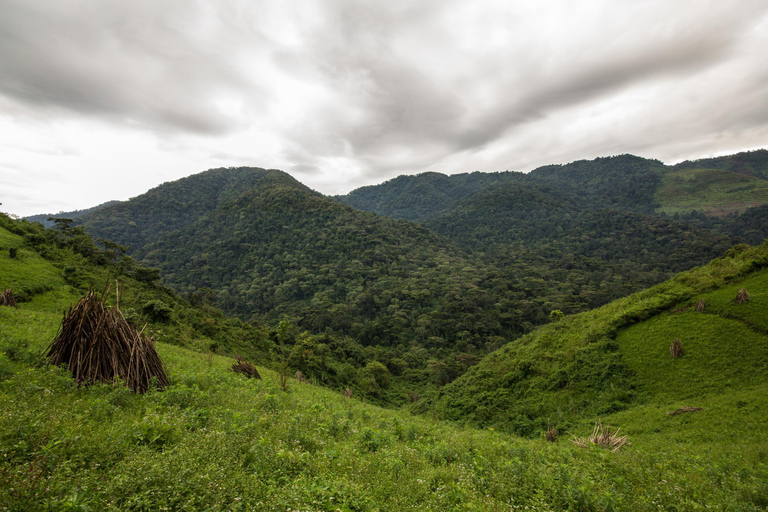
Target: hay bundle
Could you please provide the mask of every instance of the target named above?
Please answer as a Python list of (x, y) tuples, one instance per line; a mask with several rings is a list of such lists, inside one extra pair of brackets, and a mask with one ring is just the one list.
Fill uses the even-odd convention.
[(0, 305), (4, 306), (17, 307), (14, 295), (10, 289), (5, 289), (0, 295)]
[(750, 300), (750, 296), (748, 292), (742, 287), (743, 288), (740, 288), (734, 300), (735, 303), (740, 305), (749, 300)]
[(170, 385), (161, 361), (155, 349), (153, 341), (127, 322), (120, 311), (106, 306), (105, 301), (108, 289), (100, 300), (92, 289), (73, 307), (65, 314), (56, 337), (46, 351), (46, 355), (54, 365), (66, 364), (77, 383), (112, 382), (120, 377), (133, 392), (144, 393), (149, 389), (152, 379), (156, 379), (158, 390)]
[(698, 303), (695, 309), (696, 309), (697, 312), (703, 312), (705, 308), (706, 304), (705, 300), (703, 299), (701, 299)]
[(262, 378), (256, 368), (252, 365), (244, 360), (243, 356), (236, 355), (237, 362), (231, 368), (234, 372), (243, 374), (249, 378), (255, 378), (261, 380)]
[(675, 338), (670, 345), (670, 355), (672, 358), (676, 358), (683, 354), (683, 348), (680, 340)]

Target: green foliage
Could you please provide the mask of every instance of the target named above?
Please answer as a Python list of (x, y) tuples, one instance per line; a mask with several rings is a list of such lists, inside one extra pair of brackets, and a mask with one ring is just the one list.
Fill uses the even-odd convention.
[(168, 322), (171, 318), (173, 310), (170, 306), (161, 300), (157, 299), (153, 299), (143, 303), (141, 310), (149, 319), (155, 322)]
[[(247, 168), (217, 169), (161, 186), (133, 200), (98, 210), (79, 219), (89, 231), (122, 247), (132, 246), (131, 256), (161, 272), (165, 283), (197, 305), (213, 304), (249, 323), (273, 326), (288, 315), (310, 345), (295, 354), (289, 366), (320, 382), (364, 393), (380, 403), (400, 404), (450, 382), (470, 367), (457, 358), (478, 358), (548, 322), (552, 309), (570, 314), (588, 310), (671, 277), (672, 273), (708, 262), (735, 242), (730, 238), (674, 220), (648, 216), (656, 208), (653, 195), (666, 168), (658, 162), (625, 155), (538, 169), (530, 173), (475, 173), (448, 177), (434, 173), (398, 178), (382, 186), (361, 190), (357, 199), (376, 202), (376, 211), (421, 220), (428, 228), (351, 209), (311, 191), (282, 172)], [(155, 284), (160, 273), (139, 267), (123, 255), (124, 275)], [(376, 360), (391, 372), (391, 385), (383, 389), (363, 368)], [(216, 319), (208, 316), (194, 325), (209, 337), (220, 336)], [(72, 282), (85, 287), (87, 279)]]
[[(0, 277), (35, 291), (17, 308), (0, 308), (0, 504), (11, 510), (510, 510), (763, 510), (768, 502), (766, 432), (763, 424), (768, 408), (765, 386), (768, 264), (768, 245), (750, 249), (739, 247), (704, 267), (680, 275), (673, 280), (591, 312), (566, 316), (506, 345), (478, 364), (473, 353), (455, 352), (443, 359), (434, 359), (447, 338), (438, 335), (427, 338), (430, 350), (415, 343), (388, 351), (327, 333), (308, 333), (286, 318), (273, 329), (229, 319), (203, 300), (194, 308), (168, 290), (119, 274), (125, 267), (105, 256), (103, 264), (93, 264), (82, 253), (27, 224), (13, 222), (0, 229), (0, 243), (19, 248), (17, 259), (0, 258)], [(173, 311), (166, 322), (149, 322), (172, 384), (166, 391), (134, 395), (118, 385), (76, 386), (65, 370), (44, 365), (36, 357), (55, 335), (62, 309), (79, 295), (62, 277), (63, 269), (76, 263), (104, 284), (119, 276), (120, 306), (149, 321), (146, 304), (165, 305)], [(263, 367), (280, 342), (291, 355), (291, 367), (335, 385), (367, 378), (384, 400), (431, 375), (414, 374), (413, 368), (433, 368), (436, 381), (468, 367), (467, 374), (440, 389), (439, 407), (423, 418), (377, 407), (307, 383), (281, 392), (279, 374)], [(577, 437), (590, 433), (597, 415), (633, 440), (618, 453), (576, 448), (564, 435), (556, 445), (539, 438), (550, 424)], [(223, 352), (253, 354), (264, 380), (242, 379), (229, 370), (233, 359), (206, 353), (212, 342)], [(667, 337), (684, 329), (685, 356), (669, 360)], [(469, 406), (462, 419), (493, 427), (481, 430), (462, 428), (443, 419)], [(476, 341), (471, 330), (456, 330), (456, 344), (467, 348)], [(732, 303), (737, 289), (748, 288), (753, 299), (742, 305)], [(692, 404), (702, 411), (671, 416), (665, 413)], [(690, 310), (703, 297), (707, 303), (704, 313)], [(512, 429), (535, 439), (518, 438), (503, 431)], [(25, 235), (27, 227), (38, 236), (34, 245)], [(418, 287), (411, 291), (413, 301), (423, 300)], [(723, 332), (738, 333), (738, 340), (725, 340)], [(463, 295), (478, 300), (471, 287)], [(476, 268), (463, 271), (476, 278)]]
[[(377, 408), (312, 385), (293, 386), (290, 393), (280, 392), (276, 373), (260, 368), (265, 380), (241, 379), (227, 369), (233, 360), (214, 355), (211, 365), (204, 355), (161, 343), (159, 349), (173, 384), (165, 391), (136, 396), (119, 386), (101, 384), (77, 388), (63, 369), (14, 363), (14, 373), (0, 382), (0, 502), (10, 510), (78, 509), (87, 510), (445, 510), (690, 510), (761, 510), (767, 501), (764, 413), (768, 405), (764, 391), (754, 388), (739, 395), (744, 405), (709, 398), (700, 413), (670, 417), (654, 404), (611, 416), (609, 421), (631, 435), (632, 444), (618, 453), (577, 448), (564, 438), (556, 444), (518, 438), (493, 430), (464, 429), (450, 423)], [(592, 430), (589, 424), (573, 432), (581, 436)]]

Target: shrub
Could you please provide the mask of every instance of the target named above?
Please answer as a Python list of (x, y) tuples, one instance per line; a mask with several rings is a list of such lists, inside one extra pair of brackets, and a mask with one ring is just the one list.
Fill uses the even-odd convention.
[(166, 322), (170, 320), (173, 309), (160, 299), (152, 299), (144, 304), (142, 307), (142, 312), (149, 317), (152, 321), (161, 322)]

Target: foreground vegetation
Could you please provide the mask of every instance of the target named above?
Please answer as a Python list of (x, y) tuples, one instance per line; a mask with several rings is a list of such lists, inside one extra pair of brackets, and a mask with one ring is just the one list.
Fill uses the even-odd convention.
[[(756, 511), (768, 509), (768, 448), (764, 419), (768, 414), (766, 359), (768, 247), (737, 248), (713, 264), (678, 276), (675, 280), (590, 313), (560, 319), (501, 350), (443, 391), (443, 400), (423, 415), (380, 408), (343, 392), (289, 379), (285, 390), (275, 370), (275, 337), (281, 332), (229, 320), (204, 303), (199, 309), (157, 285), (151, 271), (98, 251), (79, 233), (58, 234), (6, 219), (0, 231), (0, 285), (20, 290), (19, 308), (0, 307), (0, 510), (266, 510), (327, 511), (425, 510), (561, 510), (584, 511), (721, 510)], [(77, 387), (64, 369), (48, 365), (39, 355), (56, 334), (63, 309), (91, 285), (117, 277), (124, 292), (120, 305), (155, 332), (171, 385), (165, 391), (134, 395), (119, 383)], [(616, 452), (573, 444), (572, 437), (587, 437), (598, 419), (628, 436), (629, 443)], [(248, 379), (229, 370), (235, 360), (210, 352), (213, 343), (221, 353), (248, 350), (264, 380)], [(552, 406), (533, 415), (507, 417), (510, 394), (522, 390), (531, 402)], [(492, 388), (463, 393), (465, 384), (480, 375), (502, 377)], [(681, 336), (685, 354), (673, 361), (668, 354), (670, 336)], [(742, 285), (750, 291), (751, 299), (737, 307), (732, 299)], [(476, 402), (467, 416), (456, 415), (454, 405)], [(547, 426), (560, 430), (555, 442), (545, 441)], [(704, 313), (691, 309), (701, 297), (707, 299)], [(290, 344), (308, 340), (299, 332)], [(673, 414), (686, 406), (697, 411)], [(566, 383), (551, 389), (542, 383)]]

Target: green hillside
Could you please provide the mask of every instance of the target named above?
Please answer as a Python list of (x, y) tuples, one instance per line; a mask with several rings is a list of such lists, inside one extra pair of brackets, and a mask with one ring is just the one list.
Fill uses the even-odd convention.
[(515, 172), (489, 173), (476, 172), (449, 176), (434, 172), (428, 172), (412, 176), (402, 175), (379, 185), (362, 187), (342, 196), (335, 196), (336, 200), (354, 208), (394, 218), (415, 221), (432, 217), (448, 210), (458, 201), (476, 192), (504, 184), (521, 182), (526, 179), (524, 174)]
[(652, 212), (654, 207), (654, 195), (665, 169), (662, 163), (630, 155), (612, 157), (578, 161), (563, 165), (551, 165), (538, 168), (527, 174), (515, 172), (484, 173), (478, 172), (458, 174), (447, 176), (433, 172), (410, 176), (400, 176), (379, 185), (363, 187), (343, 196), (335, 196), (338, 201), (358, 209), (396, 218), (422, 221), (443, 214), (448, 214), (457, 203), (480, 191), (489, 191), (512, 184), (526, 185), (534, 188), (545, 187), (557, 196), (568, 195), (583, 208), (611, 208), (643, 212)]
[[(520, 424), (489, 421), (482, 430), (445, 421), (452, 408), (443, 406), (422, 417), (375, 407), (336, 391), (290, 380), (284, 391), (276, 374), (263, 366), (269, 356), (259, 354), (260, 336), (248, 343), (264, 380), (249, 380), (229, 370), (234, 360), (210, 353), (211, 341), (225, 348), (246, 336), (249, 327), (217, 315), (208, 305), (198, 310), (153, 282), (151, 272), (91, 244), (77, 231), (60, 233), (0, 217), (0, 285), (25, 290), (18, 308), (0, 306), (0, 507), (10, 510), (284, 510), (336, 511), (431, 510), (729, 510), (760, 511), (768, 507), (768, 455), (764, 422), (768, 407), (764, 378), (768, 246), (737, 252), (653, 289), (584, 314), (565, 318), (522, 339), (519, 343), (540, 347), (528, 353), (530, 364), (515, 364), (521, 384), (558, 362), (569, 372), (555, 374), (554, 379), (584, 378), (565, 387), (567, 396), (541, 400), (565, 405), (566, 414), (528, 419), (536, 426), (525, 439), (506, 433)], [(38, 356), (55, 335), (63, 308), (89, 285), (119, 277), (122, 309), (140, 311), (151, 301), (163, 300), (171, 311), (151, 307), (142, 313), (154, 332), (171, 384), (165, 391), (134, 395), (119, 383), (77, 387), (64, 369), (48, 366)], [(589, 435), (596, 417), (592, 399), (602, 404), (620, 401), (625, 409), (601, 416), (632, 442), (615, 453), (595, 447), (580, 448), (570, 438)], [(668, 340), (660, 340), (681, 330), (685, 355), (667, 365)], [(536, 435), (539, 425), (561, 425), (558, 441), (551, 443)], [(739, 307), (730, 301), (741, 285), (750, 291), (752, 299)], [(704, 312), (667, 310), (696, 303), (701, 296), (708, 300)], [(703, 407), (701, 411), (670, 416), (666, 413), (684, 406)], [(730, 339), (718, 329), (736, 325), (739, 339)], [(557, 352), (562, 340), (574, 340), (570, 354)], [(170, 313), (170, 318), (148, 319), (149, 311)], [(633, 386), (624, 398), (619, 393), (625, 382)], [(205, 333), (212, 327), (220, 329), (218, 338)], [(705, 377), (713, 371), (721, 387)], [(466, 378), (442, 389), (458, 389)], [(711, 344), (701, 333), (716, 336)], [(528, 395), (539, 389), (529, 384)], [(642, 368), (658, 368), (646, 375)]]
[[(543, 327), (491, 354), (457, 380), (442, 388), (438, 405), (445, 417), (530, 435), (548, 427), (571, 428), (585, 417), (604, 416), (643, 404), (671, 407), (682, 400), (765, 386), (768, 379), (768, 322), (764, 307), (768, 298), (765, 285), (768, 280), (768, 243), (752, 249), (735, 248), (706, 266), (680, 274), (671, 280), (592, 311), (568, 317)], [(685, 355), (676, 359), (670, 358), (670, 344), (675, 338), (681, 341)], [(740, 287), (750, 290), (751, 300), (744, 304), (732, 303)], [(702, 313), (693, 309), (702, 298), (707, 305)]]
[(99, 209), (119, 203), (119, 201), (112, 200), (90, 208), (65, 212), (61, 211), (57, 213), (41, 214), (25, 217), (24, 219), (30, 222), (38, 222), (45, 227), (54, 227), (56, 223), (52, 220), (47, 220), (52, 217), (57, 218), (63, 218), (76, 219), (82, 216)]

